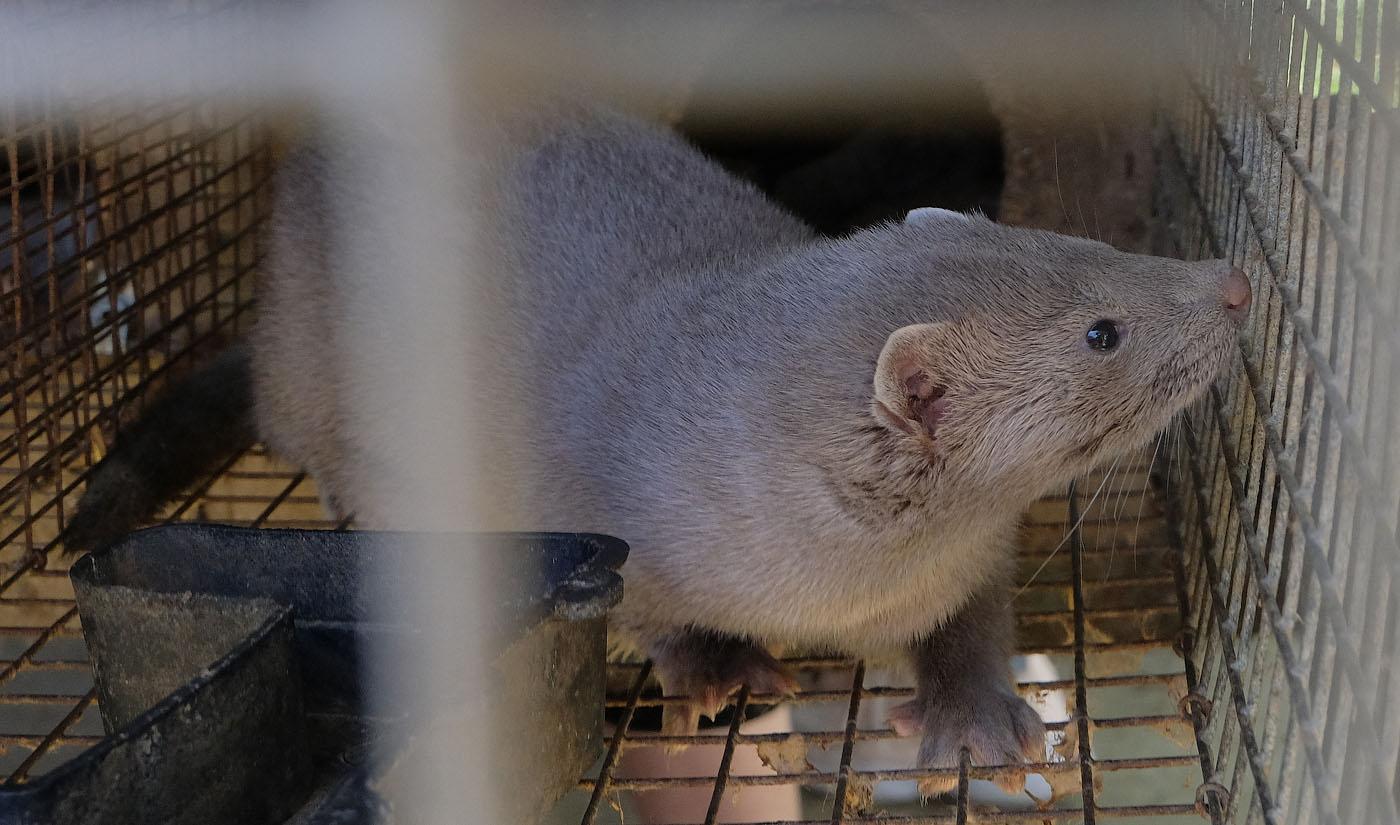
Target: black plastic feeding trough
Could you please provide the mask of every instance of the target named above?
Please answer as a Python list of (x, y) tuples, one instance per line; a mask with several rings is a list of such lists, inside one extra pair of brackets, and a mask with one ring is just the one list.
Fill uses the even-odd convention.
[(526, 822), (573, 785), (600, 747), (605, 670), (605, 614), (621, 597), (620, 567), (628, 550), (617, 538), (577, 534), (437, 535), (249, 529), (197, 524), (159, 527), (139, 532), (74, 566), (72, 573), (84, 634), (93, 660), (100, 707), (108, 735), (92, 749), (31, 784), (0, 790), (0, 820), (6, 823), (251, 825), (255, 823), (354, 823), (375, 821), (383, 805), (363, 757), (370, 747), (389, 754), (403, 745), (394, 732), (413, 728), (394, 708), (378, 705), (372, 742), (360, 655), (371, 634), (413, 634), (416, 628), (379, 608), (371, 613), (364, 595), (367, 575), (395, 569), (382, 554), (482, 552), (500, 593), (501, 626), (490, 634), (496, 666), (529, 678), (512, 682), (512, 712), (531, 714), (499, 759), (526, 760), (538, 786), (522, 790), (515, 812)]

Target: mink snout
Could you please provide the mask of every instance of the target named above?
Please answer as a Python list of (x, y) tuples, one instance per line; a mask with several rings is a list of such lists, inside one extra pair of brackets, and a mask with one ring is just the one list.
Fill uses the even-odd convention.
[(1237, 323), (1241, 323), (1247, 318), (1252, 301), (1252, 290), (1249, 280), (1243, 271), (1236, 267), (1230, 267), (1225, 273), (1222, 279), (1222, 300), (1224, 308), (1228, 316)]

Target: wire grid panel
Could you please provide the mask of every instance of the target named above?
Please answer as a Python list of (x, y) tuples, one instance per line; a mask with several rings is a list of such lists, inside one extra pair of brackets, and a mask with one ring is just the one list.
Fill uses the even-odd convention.
[(1291, 0), (1252, 4), (1191, 0), (1183, 5), (1188, 53), (1164, 96), (1164, 152), (1169, 173), (1162, 206), (1175, 215), (1179, 253), (1228, 257), (1248, 272), (1257, 290), (1255, 308), (1230, 380), (1190, 414), (1177, 467), (1180, 535), (1187, 555), (1191, 638), (1190, 665), (1214, 711), (1202, 730), (1208, 769), (1229, 794), (1212, 818), (1228, 823), (1395, 823), (1400, 748), (1400, 681), (1395, 677), (1398, 472), (1395, 399), (1400, 302), (1395, 269), (1400, 212), (1395, 181), (1400, 15), (1395, 2)]
[[(1204, 782), (1194, 718), (1206, 705), (1179, 653), (1184, 570), (1170, 542), (1165, 510), (1148, 478), (1151, 456), (1080, 481), (1068, 494), (1037, 503), (1027, 519), (1018, 560), (1018, 580), (1029, 583), (1016, 599), (1021, 654), (1039, 659), (1046, 668), (1019, 683), (1020, 691), (1040, 711), (1051, 732), (1046, 761), (1029, 767), (1045, 781), (1033, 779), (1027, 788), (1038, 798), (994, 794), (986, 781), (1021, 776), (1025, 767), (963, 765), (947, 772), (914, 768), (917, 741), (898, 738), (883, 720), (891, 705), (913, 697), (913, 684), (896, 672), (838, 658), (787, 659), (804, 686), (793, 701), (795, 723), (785, 730), (756, 732), (735, 713), (728, 726), (689, 736), (666, 736), (632, 728), (637, 715), (680, 699), (661, 696), (648, 681), (649, 665), (613, 665), (616, 689), (607, 702), (620, 715), (601, 763), (580, 781), (574, 811), (558, 822), (647, 822), (636, 813), (646, 795), (699, 789), (701, 802), (684, 802), (689, 815), (666, 821), (723, 822), (727, 804), (750, 788), (784, 786), (804, 787), (804, 823), (1087, 823), (1122, 820), (1161, 824), (1199, 822), (1215, 789)], [(687, 775), (637, 774), (627, 760), (639, 751), (702, 747), (713, 751), (710, 769)], [(950, 799), (900, 802), (881, 797), (884, 786), (911, 784), (934, 775), (958, 782), (959, 791)], [(736, 771), (731, 768), (746, 750), (765, 767)], [(736, 698), (737, 707), (775, 701), (744, 692)]]
[(180, 356), (214, 348), (236, 333), (251, 302), (256, 229), (266, 212), (267, 151), (250, 121), (227, 118), (206, 104), (192, 102), (182, 106), (161, 106), (138, 114), (86, 115), (83, 122), (62, 122), (46, 116), (31, 124), (11, 121), (0, 146), (9, 158), (0, 196), (10, 209), (0, 213), (6, 244), (0, 255), (0, 303), (10, 324), (0, 382), (0, 507), (16, 520), (0, 543), (0, 562), (38, 561), (60, 526), (65, 503), (117, 427), (121, 412), (188, 364)]
[[(193, 97), (119, 109), (97, 103), (68, 118), (41, 106), (0, 110), (0, 485), (0, 773), (16, 784), (55, 766), (95, 741), (102, 731), (66, 568), (71, 563), (54, 544), (89, 470), (138, 401), (238, 333), (251, 303), (256, 231), (267, 211), (268, 148), (256, 121), (246, 113)], [(259, 455), (243, 458), (167, 514), (173, 519), (198, 515), (260, 523), (298, 517), (303, 525), (321, 523), (306, 507), (302, 478)]]
[[(104, 731), (97, 710), (90, 666), (76, 612), (67, 569), (75, 559), (53, 552), (45, 566), (26, 566), (15, 580), (14, 591), (42, 594), (0, 598), (0, 727), (0, 769), (9, 784), (23, 783), (52, 769), (99, 741)], [(253, 527), (319, 529), (343, 529), (348, 525), (325, 520), (312, 480), (255, 449), (232, 460), (167, 509), (159, 521), (208, 520)]]

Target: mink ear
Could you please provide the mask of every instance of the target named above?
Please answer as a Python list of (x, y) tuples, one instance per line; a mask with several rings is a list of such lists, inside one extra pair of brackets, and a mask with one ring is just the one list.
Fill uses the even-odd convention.
[(921, 207), (908, 211), (904, 223), (911, 225), (944, 221), (953, 221), (966, 222), (971, 219), (967, 214), (935, 207)]
[(926, 323), (902, 327), (890, 335), (878, 358), (874, 380), (873, 412), (885, 425), (910, 435), (936, 442), (939, 428), (947, 407), (945, 373), (941, 366), (946, 364), (952, 333), (947, 323)]

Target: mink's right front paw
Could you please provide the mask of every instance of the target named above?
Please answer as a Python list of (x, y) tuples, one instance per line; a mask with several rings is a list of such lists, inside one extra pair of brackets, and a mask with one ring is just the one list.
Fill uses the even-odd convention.
[(684, 697), (684, 701), (667, 704), (663, 712), (662, 732), (668, 735), (691, 735), (697, 732), (700, 715), (714, 718), (727, 703), (730, 696), (746, 684), (753, 694), (791, 696), (799, 686), (788, 670), (760, 645), (750, 641), (707, 631), (686, 631), (651, 646), (651, 656), (666, 697)]
[[(944, 693), (930, 699), (917, 698), (892, 709), (888, 722), (900, 736), (923, 735), (918, 760), (919, 767), (958, 768), (962, 747), (968, 748), (972, 763), (981, 766), (1010, 765), (1041, 761), (1046, 758), (1046, 729), (1038, 714), (1023, 700), (1007, 688), (994, 688), (957, 694)], [(919, 784), (921, 793), (931, 796), (955, 790), (957, 783), (956, 775), (923, 779)], [(1025, 776), (1003, 777), (997, 783), (1011, 794), (1023, 790)]]

